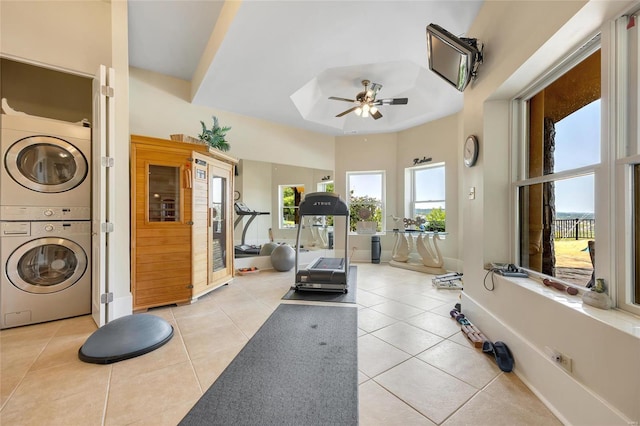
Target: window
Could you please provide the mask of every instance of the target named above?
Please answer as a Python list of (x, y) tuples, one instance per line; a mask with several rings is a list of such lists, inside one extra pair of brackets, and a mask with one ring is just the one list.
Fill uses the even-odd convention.
[(411, 218), (415, 218), (420, 217), (426, 220), (425, 226), (425, 230), (441, 232), (445, 232), (445, 167), (444, 163), (441, 163), (432, 165), (412, 168), (408, 169), (409, 184), (411, 189), (410, 212)]
[(179, 167), (149, 164), (148, 169), (148, 222), (180, 222), (181, 188), (180, 174), (181, 172)]
[(301, 185), (279, 185), (280, 229), (289, 229), (296, 228), (299, 223), (299, 213), (298, 209), (304, 192), (304, 185), (300, 184)]
[[(370, 233), (380, 232), (385, 229), (385, 217), (384, 200), (385, 176), (384, 171), (369, 171), (365, 172), (347, 172), (347, 187), (349, 195), (350, 221), (350, 232)], [(369, 225), (372, 221), (376, 225)]]
[(639, 104), (638, 87), (640, 80), (640, 56), (638, 50), (640, 43), (640, 32), (637, 25), (629, 25), (631, 20), (638, 22), (639, 17), (637, 13), (633, 16), (623, 16), (617, 20), (617, 44), (615, 49), (617, 61), (616, 65), (618, 74), (624, 76), (616, 80), (617, 91), (614, 98), (615, 108), (620, 111), (617, 118), (615, 135), (616, 141), (611, 162), (615, 170), (616, 179), (614, 185), (615, 206), (618, 213), (615, 217), (616, 229), (615, 257), (612, 261), (617, 273), (615, 277), (616, 286), (613, 292), (615, 303), (620, 308), (640, 316), (640, 145), (638, 121)]
[(317, 184), (317, 191), (320, 192), (334, 192), (334, 182), (332, 181), (323, 181)]
[[(521, 266), (576, 286), (588, 286), (594, 278), (603, 278), (616, 308), (640, 316), (640, 119), (640, 33), (637, 13), (619, 17), (614, 26), (604, 25), (602, 58), (600, 51), (600, 35), (594, 38), (514, 101), (514, 128), (518, 136), (514, 158), (518, 162), (513, 186), (515, 221), (517, 225), (515, 255)], [(607, 71), (601, 77), (600, 68)]]
[(601, 101), (600, 51), (597, 45), (584, 50), (579, 57), (549, 79), (549, 83), (531, 95), (518, 102), (524, 112), (523, 141), (519, 174), (521, 180), (517, 182), (519, 245), (519, 262), (521, 266), (572, 285), (590, 287), (594, 281), (594, 262), (596, 234), (595, 207), (595, 171), (600, 162), (601, 143), (600, 139)]

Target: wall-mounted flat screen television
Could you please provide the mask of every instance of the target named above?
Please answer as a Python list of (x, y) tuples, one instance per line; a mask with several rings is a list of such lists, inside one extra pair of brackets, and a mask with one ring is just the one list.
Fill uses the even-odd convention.
[(429, 68), (430, 69), (452, 85), (458, 90), (462, 92), (475, 76), (478, 66), (482, 61), (482, 51), (478, 47), (477, 39), (461, 38), (457, 37), (441, 27), (435, 24), (429, 24), (426, 29), (427, 35), (427, 52)]

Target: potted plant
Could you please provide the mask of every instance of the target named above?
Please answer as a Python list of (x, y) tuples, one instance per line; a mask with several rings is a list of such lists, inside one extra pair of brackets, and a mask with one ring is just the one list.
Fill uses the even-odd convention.
[(226, 133), (232, 128), (227, 126), (223, 127), (220, 127), (219, 122), (216, 116), (212, 116), (213, 120), (213, 125), (209, 130), (203, 121), (200, 121), (202, 128), (202, 132), (198, 135), (199, 139), (205, 141), (210, 147), (215, 148), (221, 151), (228, 151), (230, 148), (230, 144), (225, 140)]

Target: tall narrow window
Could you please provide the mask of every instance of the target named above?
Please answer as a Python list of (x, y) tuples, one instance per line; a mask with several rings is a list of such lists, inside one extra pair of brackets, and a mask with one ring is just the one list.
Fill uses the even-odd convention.
[(595, 166), (600, 163), (600, 89), (601, 85), (600, 68), (600, 50), (598, 49), (554, 81), (525, 101), (528, 118), (528, 135), (524, 149), (526, 159), (520, 172), (524, 179), (518, 183), (520, 244), (519, 249), (521, 266), (571, 284), (590, 287), (594, 281), (595, 234), (594, 193)]
[(618, 30), (617, 34), (618, 48), (616, 65), (626, 78), (616, 82), (619, 88), (616, 94), (617, 122), (617, 141), (615, 163), (616, 179), (616, 189), (623, 189), (615, 192), (616, 196), (617, 217), (616, 228), (620, 228), (623, 232), (616, 232), (617, 240), (617, 251), (612, 259), (618, 272), (615, 278), (615, 292), (613, 292), (618, 307), (640, 316), (640, 137), (640, 125), (637, 120), (640, 103), (638, 89), (640, 82), (640, 29), (637, 24), (640, 17), (637, 13), (633, 16), (621, 16), (616, 23)]
[(432, 231), (441, 232), (445, 231), (446, 214), (445, 213), (445, 167), (444, 163), (440, 163), (424, 167), (413, 168), (409, 169), (411, 180), (411, 191), (412, 195), (411, 204), (411, 217), (414, 218), (420, 217), (426, 220), (425, 225), (425, 230)]
[(347, 181), (349, 197), (350, 217), (350, 231), (361, 233), (374, 233), (383, 231), (385, 224), (384, 194), (385, 182), (385, 175), (383, 171), (369, 171), (365, 172), (347, 172)]
[(633, 276), (635, 284), (632, 286), (630, 294), (632, 301), (632, 303), (640, 305), (640, 164), (635, 164), (633, 167), (633, 219), (634, 239), (633, 246), (634, 254), (633, 256), (634, 272)]
[(301, 184), (297, 185), (279, 185), (279, 192), (280, 216), (280, 229), (287, 229), (296, 228), (299, 223), (299, 206), (304, 194), (304, 185)]

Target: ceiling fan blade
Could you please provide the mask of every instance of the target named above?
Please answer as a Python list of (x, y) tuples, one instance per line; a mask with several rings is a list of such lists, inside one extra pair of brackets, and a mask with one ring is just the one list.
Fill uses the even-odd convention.
[(375, 121), (383, 116), (378, 109), (375, 113), (371, 113), (370, 111), (370, 115)]
[(342, 101), (349, 102), (353, 103), (357, 101), (349, 99), (338, 97), (330, 97), (327, 99), (333, 100), (337, 100)]
[(355, 110), (359, 106), (355, 106), (351, 108), (335, 116), (337, 117), (341, 117)]
[(408, 103), (408, 98), (390, 98), (388, 99), (384, 99), (378, 100), (374, 103), (377, 105), (404, 105)]

